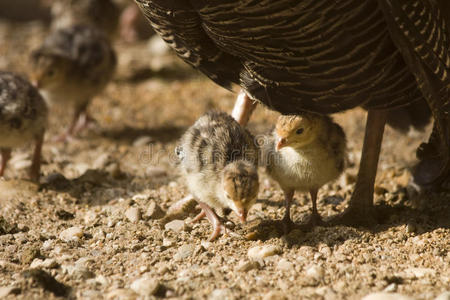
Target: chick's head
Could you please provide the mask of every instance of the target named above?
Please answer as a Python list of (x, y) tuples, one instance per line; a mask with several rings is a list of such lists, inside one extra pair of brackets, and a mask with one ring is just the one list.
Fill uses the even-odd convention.
[(224, 168), (222, 182), (225, 199), (229, 202), (228, 204), (231, 209), (238, 215), (242, 222), (245, 222), (248, 212), (256, 200), (259, 188), (258, 174), (254, 165), (247, 161), (239, 160), (229, 164)]
[(284, 147), (301, 148), (313, 142), (319, 135), (322, 128), (323, 117), (319, 115), (309, 114), (305, 114), (299, 115), (282, 115), (278, 118), (275, 129), (276, 137), (276, 149), (279, 150)]
[(51, 89), (58, 86), (66, 81), (70, 66), (70, 61), (66, 58), (53, 54), (44, 53), (39, 51), (34, 51), (31, 57), (31, 68), (30, 77), (32, 84), (36, 87), (40, 89)]

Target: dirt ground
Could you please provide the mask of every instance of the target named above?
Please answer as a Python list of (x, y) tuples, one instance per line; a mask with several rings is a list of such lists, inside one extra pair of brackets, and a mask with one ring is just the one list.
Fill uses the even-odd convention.
[[(59, 297), (85, 299), (149, 299), (156, 298), (213, 299), (359, 299), (368, 294), (382, 291), (402, 294), (418, 299), (433, 299), (450, 289), (450, 193), (442, 192), (413, 200), (406, 189), (410, 176), (409, 168), (415, 164), (415, 148), (428, 136), (429, 130), (402, 135), (388, 128), (385, 135), (376, 188), (376, 203), (382, 213), (378, 225), (368, 229), (347, 227), (317, 227), (312, 230), (295, 230), (283, 237), (273, 221), (281, 218), (284, 212), (281, 190), (262, 173), (260, 194), (246, 224), (240, 224), (234, 215), (229, 216), (235, 224), (233, 231), (213, 242), (206, 242), (212, 228), (206, 220), (196, 224), (190, 223), (196, 211), (189, 213), (184, 223), (176, 219), (164, 225), (161, 221), (170, 205), (189, 194), (177, 170), (173, 151), (179, 137), (200, 115), (213, 108), (230, 112), (236, 95), (215, 85), (203, 76), (186, 66), (158, 43), (115, 44), (119, 57), (119, 67), (114, 80), (101, 95), (95, 98), (89, 109), (99, 125), (66, 144), (48, 141), (44, 146), (41, 185), (37, 186), (26, 180), (26, 169), (30, 164), (31, 148), (16, 149), (5, 178), (0, 181), (0, 299), (51, 299)], [(365, 114), (361, 109), (334, 116), (347, 133), (350, 166), (338, 181), (321, 189), (318, 203), (322, 216), (334, 215), (346, 207), (354, 185), (362, 142)], [(36, 48), (46, 33), (46, 27), (39, 22), (15, 23), (0, 21), (0, 69), (27, 73), (29, 50)], [(259, 106), (248, 127), (256, 135), (267, 133), (273, 125), (277, 114)], [(69, 111), (56, 109), (52, 112), (47, 140), (62, 130), (70, 117)], [(301, 223), (310, 213), (310, 201), (306, 195), (297, 194), (292, 212), (294, 221)]]

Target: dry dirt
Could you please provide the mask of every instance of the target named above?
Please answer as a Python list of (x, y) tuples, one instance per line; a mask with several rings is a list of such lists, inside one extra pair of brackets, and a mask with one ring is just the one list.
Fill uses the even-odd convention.
[[(377, 179), (376, 202), (382, 212), (379, 224), (368, 229), (347, 227), (317, 227), (312, 230), (295, 230), (283, 237), (272, 221), (283, 216), (282, 194), (276, 184), (262, 175), (259, 200), (251, 211), (248, 224), (240, 224), (231, 214), (235, 234), (226, 235), (213, 242), (206, 242), (211, 230), (209, 222), (189, 223), (195, 212), (189, 213), (184, 224), (177, 220), (164, 227), (159, 220), (173, 203), (188, 194), (176, 168), (173, 151), (179, 137), (197, 118), (209, 109), (231, 110), (235, 94), (218, 87), (159, 47), (149, 48), (147, 41), (131, 45), (116, 44), (120, 65), (115, 79), (90, 107), (90, 112), (98, 121), (98, 126), (66, 144), (47, 142), (44, 147), (41, 186), (37, 186), (25, 180), (32, 148), (16, 149), (5, 178), (0, 181), (0, 297), (24, 299), (52, 299), (58, 297), (88, 299), (182, 298), (187, 299), (359, 299), (365, 295), (378, 291), (394, 292), (420, 299), (432, 299), (450, 289), (450, 194), (441, 192), (413, 201), (406, 190), (410, 175), (409, 168), (414, 165), (416, 148), (430, 132), (411, 132), (404, 136), (387, 128)], [(319, 210), (323, 216), (334, 215), (345, 208), (352, 190), (361, 150), (365, 114), (361, 109), (334, 116), (347, 133), (350, 165), (341, 180), (320, 190)], [(46, 32), (45, 26), (38, 22), (13, 24), (2, 21), (0, 25), (0, 68), (26, 73), (28, 52), (39, 44)], [(260, 107), (253, 116), (249, 128), (255, 134), (266, 133), (272, 126), (277, 114)], [(62, 109), (52, 112), (47, 139), (58, 134), (67, 123), (70, 115)], [(295, 222), (300, 223), (310, 213), (310, 201), (305, 195), (298, 194), (292, 211)]]

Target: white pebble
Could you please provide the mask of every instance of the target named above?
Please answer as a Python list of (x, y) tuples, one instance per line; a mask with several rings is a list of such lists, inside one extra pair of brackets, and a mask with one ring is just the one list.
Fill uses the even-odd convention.
[(145, 212), (146, 217), (153, 219), (159, 219), (163, 217), (165, 213), (164, 212), (161, 208), (155, 201), (151, 201), (148, 205), (146, 213)]
[(236, 271), (245, 272), (247, 272), (251, 270), (256, 269), (260, 266), (259, 265), (257, 262), (253, 261), (247, 261), (243, 260), (242, 262), (241, 260), (236, 268)]
[(94, 278), (96, 275), (92, 272), (86, 267), (81, 265), (76, 264), (74, 265), (62, 265), (61, 268), (63, 272), (63, 273), (67, 274), (75, 279), (87, 279)]
[(52, 239), (44, 241), (42, 245), (42, 249), (45, 251), (49, 251), (52, 247), (53, 249), (54, 244), (54, 240), (50, 240)]
[(3, 286), (5, 287), (0, 287), (0, 298), (3, 298), (7, 296), (12, 293), (15, 288), (16, 290), (16, 288), (12, 286), (6, 286), (8, 287)]
[(405, 272), (418, 278), (421, 278), (427, 276), (435, 276), (436, 272), (436, 271), (430, 268), (409, 268), (405, 270)]
[(184, 221), (182, 220), (174, 220), (170, 222), (169, 221), (166, 225), (165, 223), (165, 230), (171, 230), (178, 233), (179, 232), (181, 232), (184, 228)]
[(414, 298), (395, 293), (377, 292), (379, 293), (373, 293), (368, 295), (361, 299), (362, 300), (414, 300)]
[(12, 167), (17, 170), (21, 170), (29, 168), (32, 164), (31, 160), (26, 159), (24, 160), (19, 160), (13, 163), (11, 163)]
[(264, 245), (262, 246), (256, 246), (249, 249), (247, 254), (250, 259), (254, 260), (258, 260), (281, 253), (281, 249), (277, 246), (273, 245)]
[(135, 147), (139, 147), (147, 145), (154, 141), (154, 138), (153, 138), (149, 136), (141, 136), (139, 137), (133, 141), (133, 146)]
[(287, 260), (283, 258), (277, 263), (277, 269), (283, 271), (290, 271), (294, 270), (294, 268), (293, 263), (292, 263)]
[(59, 238), (63, 241), (67, 242), (72, 241), (78, 241), (83, 235), (83, 231), (80, 227), (74, 226), (75, 227), (71, 227), (64, 230), (60, 233)]
[(236, 298), (232, 295), (232, 292), (228, 289), (214, 289), (208, 299), (211, 300), (231, 300)]
[(450, 300), (450, 291), (447, 291), (441, 294), (436, 298), (434, 299), (437, 300)]
[(150, 197), (146, 194), (135, 194), (132, 198), (133, 201), (145, 201)]
[(176, 261), (180, 261), (185, 259), (189, 257), (194, 253), (195, 245), (193, 244), (186, 244), (179, 247), (177, 252), (174, 256), (174, 260)]
[(150, 166), (152, 167), (148, 167), (146, 171), (146, 174), (148, 177), (155, 178), (167, 176), (167, 172), (165, 168), (157, 166)]
[(174, 242), (172, 240), (168, 239), (163, 239), (163, 241), (162, 245), (165, 247), (170, 247), (174, 245)]
[(322, 280), (324, 276), (324, 270), (322, 267), (317, 265), (313, 265), (306, 270), (306, 276), (318, 281)]
[(201, 242), (201, 246), (205, 249), (209, 249), (207, 248), (211, 247), (212, 243), (211, 242), (202, 240)]
[(117, 299), (124, 300), (132, 300), (137, 299), (137, 295), (136, 294), (133, 290), (129, 289), (115, 289), (117, 290), (113, 290), (106, 295), (106, 299), (110, 300), (109, 299), (113, 300)]
[(85, 211), (84, 220), (85, 224), (89, 224), (94, 222), (97, 218), (97, 213), (93, 211), (87, 211), (86, 213)]
[(141, 212), (139, 208), (135, 207), (131, 207), (126, 210), (125, 215), (128, 220), (133, 223), (137, 223), (141, 218)]
[(54, 268), (58, 266), (58, 264), (55, 259), (49, 258), (42, 260), (37, 258), (33, 260), (34, 261), (30, 264), (30, 268)]
[(288, 298), (283, 294), (281, 292), (271, 291), (264, 295), (262, 299), (265, 300), (284, 300)]
[(131, 289), (138, 294), (145, 297), (145, 296), (149, 296), (153, 295), (158, 291), (160, 284), (158, 280), (153, 278), (147, 277), (141, 277), (143, 278), (136, 279), (130, 286)]
[(397, 284), (395, 283), (391, 283), (393, 284), (389, 284), (383, 291), (385, 292), (392, 293), (397, 291)]
[(96, 275), (95, 281), (100, 284), (104, 286), (108, 285), (110, 284), (110, 280), (104, 276), (102, 275), (98, 275), (97, 277)]

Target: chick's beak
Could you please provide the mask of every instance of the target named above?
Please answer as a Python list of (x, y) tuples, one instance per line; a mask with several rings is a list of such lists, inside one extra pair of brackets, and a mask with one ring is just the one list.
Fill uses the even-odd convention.
[(279, 137), (281, 138), (278, 138), (276, 145), (276, 150), (279, 151), (279, 150), (287, 145), (287, 139), (283, 137)]
[(242, 223), (243, 221), (243, 223), (246, 222), (247, 215), (247, 211), (245, 210), (240, 210), (238, 216), (239, 214), (239, 217)]

